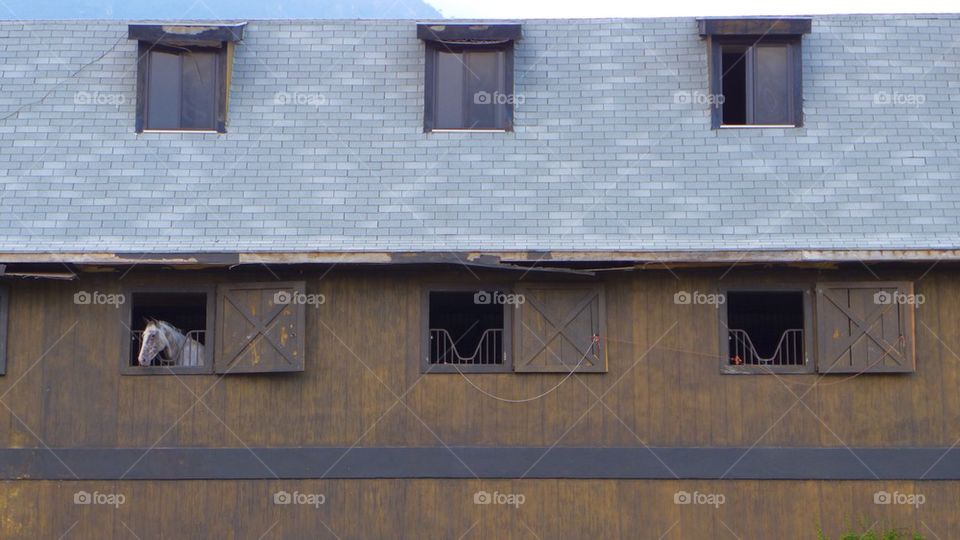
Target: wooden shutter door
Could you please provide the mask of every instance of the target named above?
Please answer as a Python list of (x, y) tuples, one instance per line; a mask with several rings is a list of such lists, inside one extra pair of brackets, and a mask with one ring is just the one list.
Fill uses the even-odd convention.
[(865, 282), (861, 283), (823, 283), (817, 285), (817, 315), (818, 371), (825, 373), (898, 373), (915, 371), (914, 344), (914, 309), (912, 284), (905, 282)]
[(305, 284), (301, 282), (282, 283), (257, 283), (220, 285), (217, 290), (217, 314), (216, 351), (214, 366), (216, 373), (250, 373), (304, 371)]
[(516, 289), (523, 296), (524, 303), (518, 305), (514, 319), (514, 370), (518, 372), (607, 372), (606, 350), (604, 345), (605, 317), (604, 292), (602, 286), (594, 284), (530, 284)]

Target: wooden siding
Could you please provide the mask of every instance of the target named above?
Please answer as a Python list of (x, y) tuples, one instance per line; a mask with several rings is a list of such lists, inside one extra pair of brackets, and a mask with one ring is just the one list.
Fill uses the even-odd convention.
[[(325, 304), (306, 308), (305, 369), (303, 373), (124, 377), (118, 367), (126, 338), (120, 310), (108, 305), (74, 305), (73, 294), (79, 290), (117, 293), (129, 286), (167, 284), (175, 286), (278, 281), (267, 271), (144, 271), (83, 274), (79, 282), (11, 281), (7, 376), (0, 377), (0, 394), (10, 410), (0, 409), (0, 447), (298, 446), (422, 446), (453, 445), (566, 446), (952, 446), (960, 437), (960, 332), (960, 273), (944, 264), (925, 274), (929, 267), (873, 268), (884, 281), (915, 281), (915, 291), (926, 299), (916, 313), (916, 373), (899, 375), (720, 375), (718, 309), (709, 305), (677, 305), (672, 298), (677, 291), (713, 292), (722, 286), (873, 279), (861, 266), (840, 270), (759, 269), (613, 272), (601, 276), (606, 290), (606, 348), (609, 372), (604, 374), (422, 374), (419, 301), (424, 283), (469, 283), (476, 278), (462, 270), (332, 268), (276, 271), (283, 280), (305, 280), (307, 293), (325, 295)], [(476, 272), (487, 282), (513, 283), (521, 273)], [(544, 281), (541, 274), (524, 276), (524, 281)]]
[[(343, 539), (416, 538), (478, 539), (483, 538), (528, 539), (634, 538), (671, 540), (691, 538), (770, 538), (815, 539), (818, 525), (834, 540), (852, 524), (865, 523), (860, 529), (894, 527), (918, 531), (926, 538), (956, 538), (960, 532), (960, 515), (955, 510), (960, 493), (960, 483), (732, 481), (725, 482), (524, 480), (520, 481), (430, 480), (370, 480), (364, 481), (55, 482), (41, 481), (4, 482), (0, 489), (0, 537), (7, 539), (66, 538), (73, 540), (112, 538), (156, 538)], [(125, 501), (120, 507), (74, 504), (74, 494), (81, 491), (124, 495)], [(325, 495), (323, 505), (274, 505), (273, 494), (280, 491)], [(875, 492), (925, 495), (923, 506), (872, 504)], [(520, 506), (474, 504), (474, 494), (481, 491), (524, 495)], [(673, 504), (676, 492), (724, 495), (721, 506)]]

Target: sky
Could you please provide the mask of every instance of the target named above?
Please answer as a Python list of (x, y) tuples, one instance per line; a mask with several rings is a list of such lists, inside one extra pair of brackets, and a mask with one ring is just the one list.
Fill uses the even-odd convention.
[(960, 12), (960, 0), (834, 0), (670, 0), (426, 0), (448, 17), (457, 18), (591, 18), (624, 17), (753, 15), (782, 15), (844, 13), (928, 13)]

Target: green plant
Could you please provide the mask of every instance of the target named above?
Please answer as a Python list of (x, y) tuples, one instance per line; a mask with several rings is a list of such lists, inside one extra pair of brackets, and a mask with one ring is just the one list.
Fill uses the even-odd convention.
[[(877, 527), (863, 526), (855, 528), (851, 526), (848, 531), (840, 535), (836, 540), (924, 540), (924, 537), (917, 532), (911, 532), (907, 529), (890, 527)], [(822, 527), (817, 526), (817, 540), (831, 540), (823, 532)]]

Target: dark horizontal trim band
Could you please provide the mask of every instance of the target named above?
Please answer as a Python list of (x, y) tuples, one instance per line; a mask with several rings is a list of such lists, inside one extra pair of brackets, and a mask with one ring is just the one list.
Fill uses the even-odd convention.
[(960, 449), (949, 448), (647, 448), (500, 447), (411, 447), (361, 448), (146, 448), (0, 448), (0, 479), (95, 480), (274, 479), (475, 478), (598, 479), (677, 479), (844, 480), (960, 480)]
[(706, 18), (698, 19), (698, 28), (700, 36), (716, 35), (721, 36), (797, 36), (810, 33), (812, 28), (812, 19), (807, 17), (751, 17), (747, 18)]
[(128, 24), (128, 39), (152, 43), (212, 45), (227, 42), (238, 42), (242, 40), (246, 23), (210, 25), (200, 24), (178, 24), (174, 23), (162, 24), (137, 24)]
[(441, 23), (418, 23), (417, 28), (417, 37), (423, 41), (444, 42), (462, 42), (477, 41), (481, 42), (494, 41), (514, 41), (522, 39), (522, 25), (517, 23), (497, 24), (479, 23), (471, 24), (439, 22)]

